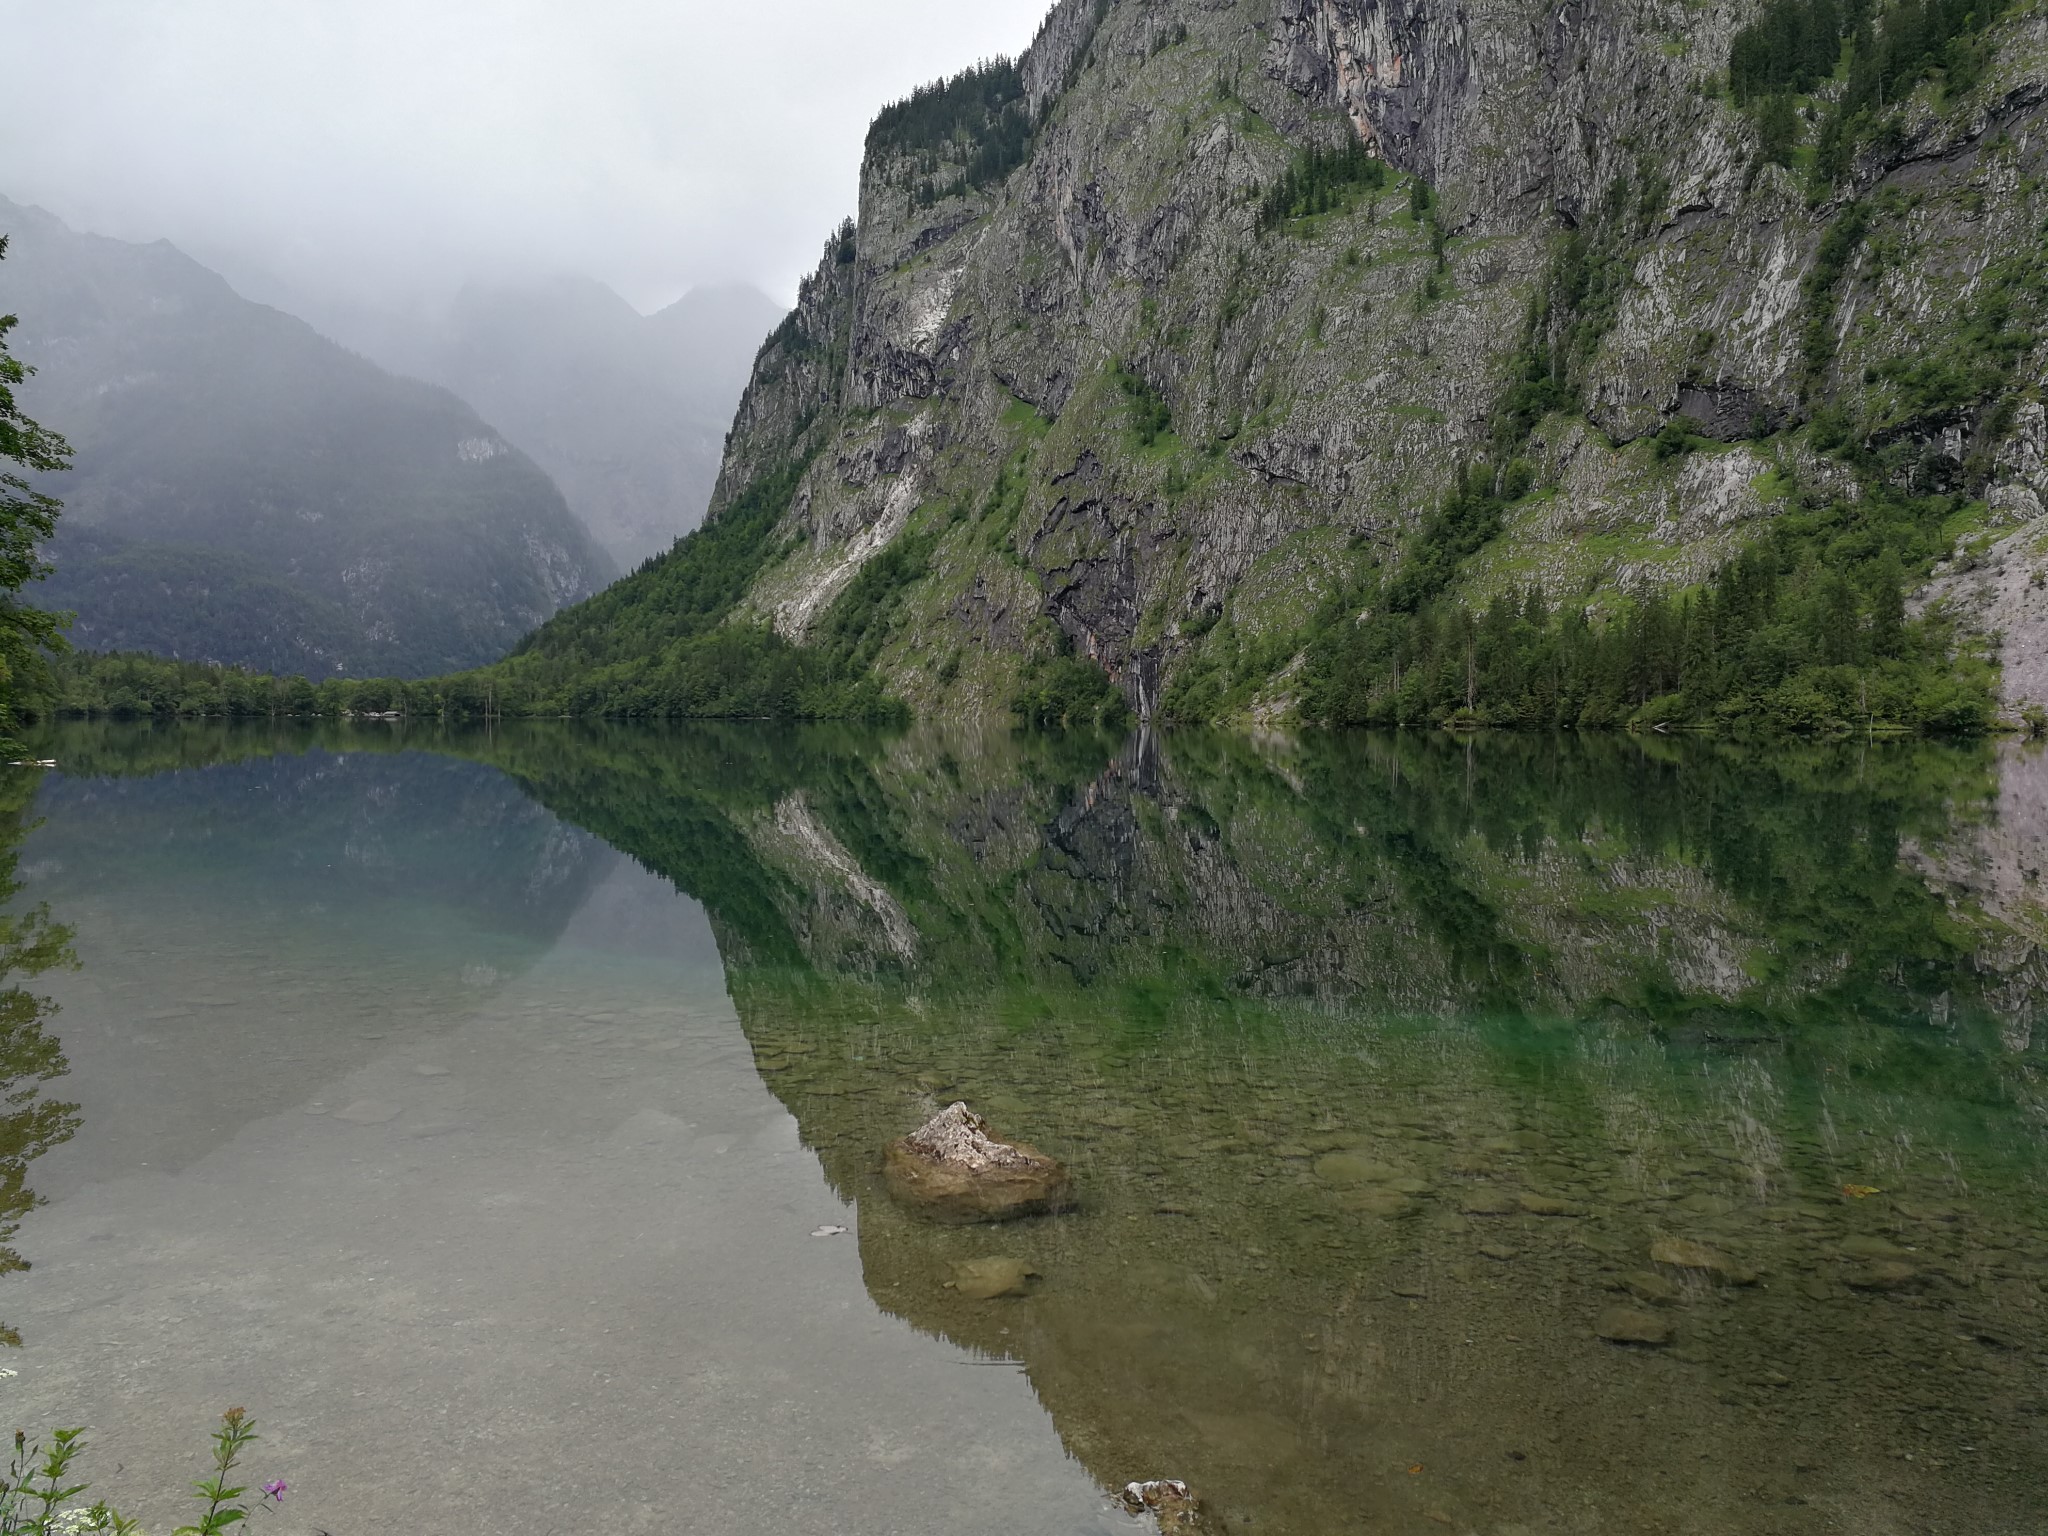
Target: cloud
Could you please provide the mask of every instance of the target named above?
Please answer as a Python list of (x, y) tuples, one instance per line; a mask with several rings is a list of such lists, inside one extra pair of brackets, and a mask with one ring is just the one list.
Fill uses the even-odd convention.
[(128, 239), (168, 238), (203, 258), (221, 256), (357, 302), (451, 287), (470, 276), (511, 279), (558, 271), (590, 274), (650, 308), (700, 283), (745, 279), (786, 301), (836, 221), (854, 209), (862, 135), (876, 109), (926, 80), (1029, 42), (1049, 0), (754, 0), (27, 0), (0, 0), (0, 35), (8, 39), (9, 103), (0, 120), (0, 193), (46, 206), (75, 226)]

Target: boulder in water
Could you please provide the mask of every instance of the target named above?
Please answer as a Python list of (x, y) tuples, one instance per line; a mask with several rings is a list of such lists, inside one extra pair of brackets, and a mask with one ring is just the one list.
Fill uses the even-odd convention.
[(954, 1103), (911, 1134), (890, 1144), (885, 1151), (884, 1177), (896, 1198), (941, 1220), (965, 1223), (998, 1221), (1064, 1209), (1073, 1203), (1071, 1177), (1058, 1161), (1026, 1145), (1006, 1143), (991, 1136), (986, 1123), (963, 1103)]

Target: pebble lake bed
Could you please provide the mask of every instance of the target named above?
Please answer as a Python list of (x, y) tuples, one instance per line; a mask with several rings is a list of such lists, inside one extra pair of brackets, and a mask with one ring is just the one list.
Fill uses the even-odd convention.
[[(6, 1283), (19, 1421), (88, 1424), (101, 1491), (167, 1529), (208, 1423), (232, 1401), (259, 1420), (256, 1471), (292, 1481), (275, 1530), (952, 1531), (1087, 1533), (1167, 1528), (1117, 1502), (1126, 1484), (1184, 1479), (1201, 1529), (1254, 1532), (2035, 1533), (2048, 1502), (2048, 939), (2027, 832), (2048, 764), (2023, 748), (1788, 747), (1391, 737), (1078, 739), (773, 729), (270, 732), (106, 726), (57, 731), (17, 833), (21, 894), (72, 928), (80, 969), (36, 978), (69, 1070), (38, 1084), (70, 1128), (13, 1157), (37, 1197), (12, 1242), (35, 1267)], [(937, 1221), (889, 1187), (884, 1150), (957, 1101), (1066, 1171), (1072, 1204), (998, 1223)]]

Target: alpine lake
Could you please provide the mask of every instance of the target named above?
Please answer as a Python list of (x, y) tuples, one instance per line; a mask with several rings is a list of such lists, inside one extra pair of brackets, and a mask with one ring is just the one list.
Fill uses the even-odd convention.
[[(1153, 1529), (1112, 1499), (1132, 1479), (1185, 1479), (1214, 1532), (1414, 1536), (2039, 1536), (2048, 1523), (2048, 755), (2022, 744), (1740, 744), (1672, 738), (1144, 733), (1125, 738), (827, 728), (101, 725), (58, 727), (0, 785), (14, 908), (62, 927), (6, 955), (5, 1239), (30, 1267), (0, 1281), (14, 1424), (88, 1426), (87, 1478), (152, 1532), (186, 1521), (208, 1427), (232, 1404), (258, 1421), (249, 1480), (288, 1479), (290, 1496), (251, 1528), (311, 1532), (1104, 1533)], [(1072, 1170), (1075, 1210), (1001, 1225), (943, 1226), (891, 1201), (881, 1149), (956, 1099)]]

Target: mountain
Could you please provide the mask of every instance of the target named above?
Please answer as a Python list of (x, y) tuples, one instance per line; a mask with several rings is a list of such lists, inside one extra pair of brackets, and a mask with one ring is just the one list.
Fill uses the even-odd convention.
[(2047, 12), (2043, 6), (1704, 0), (1681, 7), (1507, 0), (1060, 0), (1029, 51), (932, 86), (881, 113), (868, 138), (858, 223), (840, 232), (760, 358), (737, 415), (707, 528), (669, 557), (539, 631), (508, 669), (546, 698), (647, 713), (707, 708), (708, 647), (763, 660), (763, 682), (870, 680), (927, 712), (1060, 718), (1123, 706), (1150, 718), (1618, 725), (1723, 724), (1971, 730), (2045, 702), (2032, 656), (2048, 653), (2041, 504), (2048, 491)]
[(699, 288), (653, 316), (643, 316), (611, 290), (591, 280), (564, 278), (524, 288), (469, 286), (459, 294), (445, 322), (418, 352), (417, 369), (469, 401), (551, 474), (573, 508), (619, 565), (627, 570), (667, 548), (701, 521), (719, 470), (725, 433), (762, 342), (785, 312), (760, 293), (746, 286)]
[(39, 371), (28, 388), (37, 418), (70, 438), (76, 465), (47, 485), (66, 505), (50, 554), (57, 573), (35, 592), (40, 605), (77, 611), (72, 641), (84, 649), (136, 649), (287, 673), (420, 676), (488, 663), (561, 606), (587, 596), (614, 571), (543, 471), (448, 390), (389, 375), (284, 314), (239, 298), (222, 279), (167, 244), (140, 245), (76, 233), (45, 212), (0, 200), (0, 224), (14, 239), (0, 274), (0, 310), (19, 313), (18, 354)]

